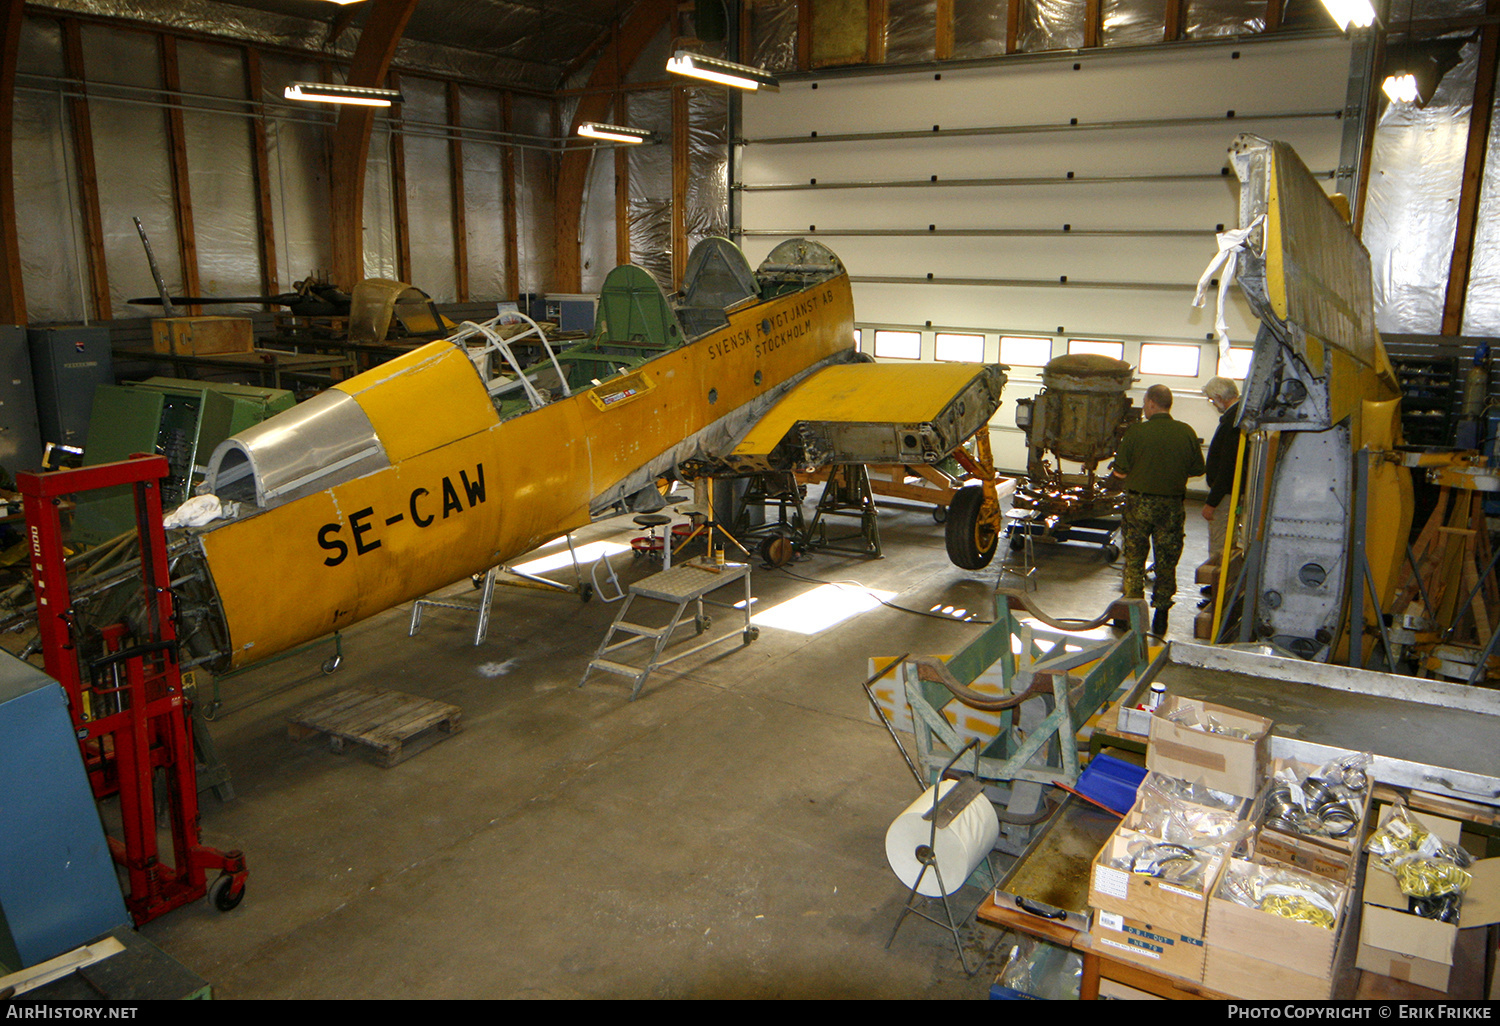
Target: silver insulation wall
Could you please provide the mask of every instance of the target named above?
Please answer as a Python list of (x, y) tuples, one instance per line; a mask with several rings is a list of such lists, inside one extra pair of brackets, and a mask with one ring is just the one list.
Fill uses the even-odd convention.
[(451, 299), (456, 298), (456, 270), (453, 230), (454, 203), (450, 149), (444, 130), (447, 117), (446, 91), (442, 83), (403, 76), (402, 89), (405, 99), (402, 109), (410, 256), (412, 281), (431, 295)]
[(1464, 46), (1461, 63), (1444, 77), (1428, 107), (1390, 103), (1380, 117), (1374, 138), (1362, 238), (1372, 258), (1378, 329), (1389, 333), (1440, 334), (1452, 254), (1477, 62), (1477, 44)]
[[(16, 91), (14, 120), (15, 202), (23, 280), (26, 285), (29, 311), (32, 321), (79, 321), (89, 314), (86, 247), (78, 212), (71, 119), (62, 92), (24, 88), (24, 79)], [(18, 71), (55, 79), (63, 75), (61, 31), (55, 22), (27, 20), (23, 25), (18, 58)]]
[(1496, 89), (1496, 110), (1492, 112), (1488, 145), (1488, 158), (1481, 190), (1462, 334), (1474, 336), (1500, 336), (1500, 89)]
[[(542, 6), (528, 0), (446, 0), (440, 5), (420, 4), (412, 16), (395, 55), (399, 66), (483, 83), (549, 89), (556, 85), (555, 53), (576, 53), (606, 27), (613, 15), (614, 0), (573, 0), (567, 5)], [(278, 48), (324, 52), (333, 60), (346, 63), (352, 55), (358, 34), (348, 30), (336, 39), (328, 39), (329, 21), (307, 17), (323, 5), (256, 0), (235, 4), (200, 0), (41, 0), (28, 8), (116, 18), (183, 32)]]
[[(953, 57), (961, 60), (1004, 54), (1010, 4), (1020, 4), (1016, 52), (1034, 52), (1083, 47), (1087, 0), (953, 0)], [(752, 63), (778, 72), (796, 69), (798, 22), (794, 0), (759, 0), (751, 10), (751, 35), (747, 50)], [(931, 61), (935, 55), (936, 0), (887, 0), (886, 63), (897, 64)], [(1103, 0), (1101, 8), (1101, 44), (1107, 46), (1142, 45), (1163, 41), (1167, 0)], [(1188, 39), (1258, 33), (1265, 29), (1265, 0), (1191, 0), (1186, 9), (1183, 33)]]
[(1004, 53), (1008, 29), (1008, 5), (1021, 0), (953, 0), (954, 34), (954, 58), (959, 59), (979, 58)]
[[(464, 202), (471, 298), (505, 298), (505, 218), (501, 164), (504, 128), (500, 92), (473, 86), (460, 90), (465, 195), (454, 197), (445, 85), (434, 80), (404, 74), (403, 128), (377, 115), (369, 149), (364, 202), (365, 275), (398, 278), (392, 139), (396, 129), (403, 139), (413, 282), (441, 302), (457, 299), (453, 215), (456, 199)], [(147, 316), (154, 310), (125, 302), (157, 292), (131, 217), (142, 219), (169, 290), (183, 292), (166, 111), (156, 37), (84, 23), (82, 43), (112, 311), (115, 317)], [(80, 92), (65, 76), (60, 25), (49, 17), (24, 19), (18, 66), (15, 125), (17, 223), (29, 317), (33, 321), (77, 321), (89, 315), (86, 249), (69, 99)], [(210, 295), (253, 295), (262, 291), (252, 129), (241, 47), (183, 39), (178, 44), (183, 96), (183, 122), (201, 292)], [(308, 275), (326, 273), (330, 265), (329, 141), (335, 117), (332, 108), (286, 103), (280, 93), (288, 81), (318, 81), (325, 72), (313, 61), (270, 52), (262, 57), (263, 94), (276, 283), (283, 292)], [(513, 102), (515, 131), (529, 135), (515, 155), (521, 291), (546, 291), (552, 273), (556, 135), (550, 100), (517, 95)]]
[[(673, 255), (672, 91), (651, 89), (626, 93), (624, 124), (657, 133), (660, 142), (628, 148), (627, 218), (630, 262), (645, 268), (667, 292), (672, 290)], [(687, 89), (687, 192), (680, 200), (688, 250), (705, 236), (728, 234), (728, 97), (722, 89)], [(589, 224), (595, 225), (603, 211), (613, 212), (613, 161), (609, 150), (598, 150), (584, 210)], [(645, 49), (626, 80), (631, 82), (659, 80), (672, 40), (665, 31)], [(586, 288), (592, 271), (600, 280), (614, 264), (612, 259), (585, 271)], [(597, 250), (585, 240), (585, 258)]]

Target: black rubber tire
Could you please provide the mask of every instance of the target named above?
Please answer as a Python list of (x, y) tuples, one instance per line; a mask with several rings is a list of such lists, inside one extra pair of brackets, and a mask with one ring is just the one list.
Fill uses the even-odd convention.
[(934, 507), (932, 513), (933, 518), (936, 523), (941, 524), (946, 522), (948, 515), (947, 507), (938, 505)]
[(961, 568), (971, 570), (983, 569), (991, 562), (997, 547), (999, 531), (995, 525), (980, 523), (980, 513), (984, 499), (983, 487), (972, 486), (958, 489), (948, 507), (948, 517), (945, 524), (945, 539), (947, 552), (951, 561)]
[(247, 888), (242, 887), (237, 894), (232, 892), (232, 876), (225, 874), (216, 879), (209, 889), (207, 896), (214, 907), (221, 912), (230, 912), (241, 903), (245, 895)]

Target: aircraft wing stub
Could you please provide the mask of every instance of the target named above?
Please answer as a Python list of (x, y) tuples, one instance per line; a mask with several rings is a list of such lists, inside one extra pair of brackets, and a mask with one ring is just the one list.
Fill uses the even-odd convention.
[(789, 392), (750, 430), (723, 462), (736, 473), (751, 473), (858, 463), (917, 464), (938, 462), (988, 423), (997, 410), (1006, 377), (1002, 366), (982, 364), (949, 364), (883, 365), (859, 363), (826, 368)]

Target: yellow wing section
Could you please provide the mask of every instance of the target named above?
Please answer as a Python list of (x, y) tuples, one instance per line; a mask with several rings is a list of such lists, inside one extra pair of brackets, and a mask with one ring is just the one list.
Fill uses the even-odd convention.
[(998, 408), (1006, 376), (999, 365), (950, 363), (897, 365), (860, 363), (828, 366), (794, 387), (751, 427), (724, 461), (739, 473), (825, 466), (837, 463), (937, 463), (987, 423)]

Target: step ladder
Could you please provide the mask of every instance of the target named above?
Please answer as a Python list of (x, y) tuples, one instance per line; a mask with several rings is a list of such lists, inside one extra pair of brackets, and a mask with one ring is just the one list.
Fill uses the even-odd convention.
[[(749, 563), (714, 564), (691, 560), (631, 584), (627, 596), (579, 682), (581, 688), (596, 669), (632, 680), (631, 700), (635, 700), (648, 676), (662, 667), (739, 634), (745, 646), (757, 639), (760, 630), (751, 624), (751, 584)], [(704, 596), (743, 580), (743, 626), (703, 640), (696, 645), (667, 654), (675, 631), (692, 624), (696, 637), (702, 638), (712, 626), (712, 617), (705, 612), (705, 605), (734, 610), (735, 604), (710, 600)], [(648, 626), (627, 619), (636, 600), (666, 602), (674, 607), (667, 624), (658, 627)], [(649, 640), (652, 653), (643, 665), (631, 665), (614, 657), (620, 652)], [(685, 620), (689, 606), (695, 607), (691, 620)]]

